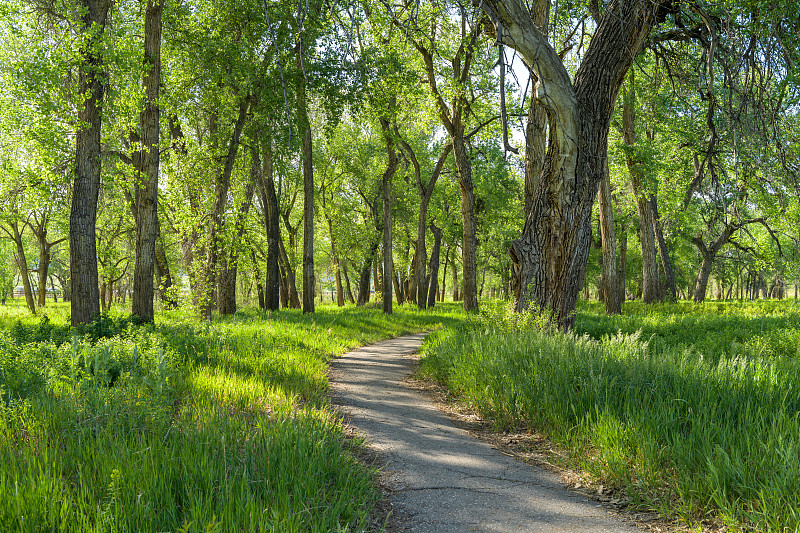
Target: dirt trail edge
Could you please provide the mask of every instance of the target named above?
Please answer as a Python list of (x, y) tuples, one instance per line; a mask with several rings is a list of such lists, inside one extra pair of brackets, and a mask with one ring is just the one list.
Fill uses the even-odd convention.
[(545, 531), (550, 532), (635, 532), (640, 530), (610, 514), (597, 503), (565, 490), (555, 474), (518, 462), (458, 428), (421, 392), (408, 388), (403, 382), (414, 369), (417, 351), (425, 335), (417, 333), (353, 350), (331, 363), (331, 395), (333, 403), (341, 408), (353, 429), (364, 436), (386, 465), (384, 481), (395, 516), (392, 530), (436, 533)]

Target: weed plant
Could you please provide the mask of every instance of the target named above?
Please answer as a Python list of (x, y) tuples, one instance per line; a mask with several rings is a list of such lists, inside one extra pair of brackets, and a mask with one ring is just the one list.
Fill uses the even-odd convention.
[(0, 319), (0, 531), (260, 531), (360, 531), (368, 527), (368, 515), (376, 497), (372, 473), (354, 459), (354, 445), (325, 401), (327, 363), (330, 358), (360, 344), (453, 322), (457, 314), (450, 305), (426, 313), (400, 306), (390, 318), (375, 310), (322, 307), (313, 316), (294, 311), (267, 313), (250, 311), (205, 323), (182, 311), (161, 312), (155, 325), (140, 326), (123, 316), (105, 316), (97, 323), (77, 330), (67, 327), (64, 307), (47, 308), (50, 318), (29, 317), (13, 309)]
[(622, 317), (604, 317), (599, 308), (582, 308), (577, 316), (575, 333), (563, 334), (532, 326), (545, 324), (532, 315), (515, 315), (491, 309), (462, 327), (433, 334), (424, 344), (422, 370), (452, 390), (461, 400), (494, 420), (499, 429), (522, 426), (544, 433), (569, 452), (570, 463), (589, 472), (602, 484), (624, 488), (635, 504), (693, 524), (710, 518), (735, 530), (800, 531), (800, 370), (794, 302), (693, 307), (689, 304), (654, 306), (628, 305)]

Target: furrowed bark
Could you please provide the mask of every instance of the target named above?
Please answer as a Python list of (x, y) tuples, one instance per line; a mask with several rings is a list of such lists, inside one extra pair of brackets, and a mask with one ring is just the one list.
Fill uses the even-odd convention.
[(136, 170), (138, 179), (135, 188), (137, 214), (136, 241), (136, 254), (134, 267), (132, 303), (132, 314), (143, 322), (152, 323), (154, 319), (154, 271), (156, 260), (156, 252), (155, 248), (158, 225), (157, 207), (158, 203), (159, 147), (159, 124), (160, 112), (158, 103), (161, 74), (161, 22), (162, 4), (160, 0), (148, 0), (145, 13), (144, 44), (144, 54), (145, 72), (143, 79), (145, 94), (144, 108), (140, 115), (141, 154), (139, 158), (141, 168)]
[(513, 242), (510, 252), (516, 275), (516, 309), (521, 310), (532, 305), (549, 313), (561, 329), (570, 329), (574, 323), (575, 303), (584, 278), (590, 243), (592, 206), (606, 165), (608, 129), (619, 89), (636, 55), (642, 48), (645, 38), (655, 23), (661, 3), (642, 0), (614, 0), (602, 18), (572, 83), (563, 63), (547, 39), (531, 20), (528, 8), (520, 0), (474, 0), (494, 24), (497, 37), (502, 43), (518, 50), (529, 69), (536, 74), (535, 97), (547, 111), (550, 128), (548, 152), (542, 172), (533, 189), (530, 212), (521, 237)]
[(100, 50), (100, 44), (111, 2), (107, 0), (82, 0), (80, 4), (84, 11), (81, 19), (82, 31), (87, 34), (87, 41), (81, 52), (81, 63), (79, 69), (80, 94), (86, 97), (79, 105), (78, 116), (81, 125), (76, 134), (76, 172), (73, 185), (70, 219), (70, 249), (71, 323), (73, 327), (88, 323), (100, 316), (99, 286), (96, 244), (96, 223), (100, 181), (101, 107), (105, 91), (104, 68)]

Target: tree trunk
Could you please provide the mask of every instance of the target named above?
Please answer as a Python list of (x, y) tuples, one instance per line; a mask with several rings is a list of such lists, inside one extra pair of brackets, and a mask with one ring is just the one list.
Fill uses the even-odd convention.
[(295, 272), (291, 265), (289, 258), (286, 252), (284, 243), (282, 238), (279, 238), (279, 248), (284, 269), (288, 295), (288, 303), (290, 308), (297, 309), (301, 307), (301, 303), (299, 297), (296, 285), (296, 281)]
[[(526, 125), (525, 172), (524, 193), (524, 208), (523, 219), (527, 219), (532, 209), (537, 182), (541, 177), (546, 158), (547, 124), (547, 112), (545, 107), (532, 95), (530, 100), (528, 112), (528, 121)], [(533, 23), (547, 35), (550, 1), (534, 1), (531, 7), (531, 18)], [(536, 78), (532, 78), (531, 82), (536, 83)]]
[(32, 314), (36, 316), (36, 306), (34, 300), (29, 274), (29, 267), (25, 253), (22, 237), (22, 233), (17, 222), (13, 221), (9, 224), (12, 230), (11, 234), (16, 246), (16, 260), (22, 282), (27, 306)]
[(620, 266), (618, 276), (619, 274), (619, 294), (620, 306), (626, 301), (626, 288), (625, 284), (627, 265), (627, 232), (622, 230), (620, 238)]
[(70, 267), (71, 297), (71, 323), (73, 327), (88, 323), (100, 315), (100, 309), (96, 243), (96, 218), (100, 184), (101, 108), (105, 90), (103, 61), (101, 55), (101, 41), (111, 0), (81, 0), (82, 14), (82, 31), (87, 37), (85, 46), (81, 50), (81, 63), (79, 69), (79, 94), (86, 95), (78, 108), (78, 118), (81, 125), (76, 134), (76, 172), (74, 181), (70, 217)]
[(211, 316), (211, 294), (216, 285), (216, 280), (219, 268), (219, 257), (223, 251), (222, 232), (224, 225), (225, 211), (227, 203), (231, 177), (239, 147), (241, 136), (247, 117), (250, 101), (249, 97), (244, 97), (240, 100), (238, 115), (229, 144), (223, 170), (218, 174), (215, 189), (216, 196), (209, 226), (208, 247), (208, 259), (206, 268), (204, 301), (202, 303), (206, 318)]
[(607, 164), (604, 175), (600, 182), (598, 193), (600, 231), (602, 243), (602, 262), (603, 272), (602, 295), (606, 314), (621, 314), (621, 305), (618, 288), (619, 284), (616, 257), (616, 248), (612, 202), (611, 198), (610, 179)]
[(305, 73), (303, 67), (303, 52), (302, 39), (299, 39), (296, 48), (296, 61), (297, 67), (302, 73), (298, 80), (297, 94), (298, 102), (298, 128), (302, 137), (302, 154), (304, 202), (303, 221), (303, 313), (315, 313), (315, 302), (314, 297), (316, 289), (314, 267), (314, 188), (312, 138), (312, 130), (308, 115), (308, 102), (306, 92), (306, 86)]
[(668, 249), (664, 238), (658, 210), (657, 197), (653, 193), (650, 197), (650, 203), (652, 211), (653, 225), (654, 235), (655, 235), (665, 280), (669, 292), (668, 299), (673, 302), (677, 300), (677, 291), (672, 264)]
[(220, 279), (217, 290), (218, 298), (218, 310), (221, 315), (230, 315), (235, 313), (237, 309), (236, 298), (236, 290), (238, 271), (239, 252), (246, 226), (246, 220), (251, 206), (256, 184), (263, 180), (261, 163), (258, 150), (254, 149), (251, 157), (250, 179), (245, 188), (244, 202), (239, 208), (234, 225), (234, 237), (223, 263), (220, 273)]
[(168, 309), (174, 309), (178, 307), (177, 295), (170, 290), (173, 286), (173, 282), (160, 227), (161, 225), (157, 216), (156, 219), (156, 234), (155, 253), (156, 267), (158, 268), (159, 288), (163, 305)]
[(360, 307), (367, 303), (369, 301), (370, 293), (370, 286), (371, 268), (377, 256), (379, 246), (379, 242), (375, 240), (368, 246), (367, 253), (360, 272), (358, 287), (358, 295), (356, 305)]
[(694, 299), (695, 303), (701, 303), (705, 300), (709, 278), (713, 265), (714, 257), (709, 254), (704, 254), (696, 280), (695, 285)]
[[(258, 260), (255, 252), (251, 247), (251, 260), (253, 267), (254, 274), (256, 281), (256, 288), (259, 306), (260, 309), (267, 310), (265, 296), (264, 285), (262, 281), (262, 274), (258, 265)], [(278, 294), (276, 290), (276, 295)]]
[(463, 230), (462, 253), (464, 288), (462, 296), (464, 311), (478, 311), (477, 287), (476, 247), (477, 243), (476, 231), (475, 206), (472, 178), (472, 170), (465, 146), (462, 126), (460, 131), (453, 138), (453, 150), (458, 171), (462, 203), (462, 222)]
[(624, 91), (623, 118), (623, 142), (629, 148), (626, 152), (626, 161), (629, 172), (639, 220), (639, 235), (642, 248), (642, 265), (643, 303), (652, 303), (658, 301), (659, 283), (655, 248), (653, 211), (649, 199), (651, 193), (645, 189), (643, 182), (644, 178), (644, 163), (632, 153), (636, 146), (635, 125), (635, 95), (633, 71), (630, 72), (630, 84)]
[[(259, 193), (267, 236), (268, 249), (267, 254), (267, 267), (264, 300), (264, 308), (273, 311), (278, 310), (279, 306), (280, 286), (279, 260), (280, 256), (279, 243), (280, 232), (279, 223), (279, 211), (277, 197), (275, 190), (271, 142), (266, 138), (262, 144), (263, 160), (263, 167), (259, 177)], [(254, 153), (258, 151), (253, 148)]]
[(351, 289), (351, 285), (348, 273), (347, 265), (342, 263), (342, 268), (344, 276), (345, 282), (346, 292), (349, 303), (355, 304), (355, 300)]
[[(381, 188), (383, 211), (383, 249), (382, 290), (383, 312), (387, 314), (392, 314), (392, 280), (393, 276), (392, 239), (392, 214), (391, 210), (392, 202), (392, 180), (397, 169), (400, 161), (388, 120), (384, 118), (380, 118), (387, 154), (387, 166), (381, 180)], [(393, 108), (397, 105), (393, 101), (389, 107)]]
[(400, 281), (399, 275), (394, 268), (393, 264), (392, 277), (392, 283), (397, 300), (398, 305), (402, 305), (404, 301), (403, 296), (404, 292), (403, 289), (403, 285)]
[(449, 264), (451, 246), (449, 244), (447, 250), (445, 254), (445, 261), (443, 269), (442, 278), (442, 285), (439, 302), (445, 302), (446, 287), (447, 271)]
[(537, 74), (536, 97), (550, 116), (550, 142), (544, 168), (532, 194), (532, 208), (521, 237), (512, 243), (511, 257), (516, 265), (517, 309), (522, 310), (531, 305), (551, 311), (553, 319), (563, 330), (574, 325), (574, 309), (579, 291), (582, 287), (590, 244), (592, 204), (606, 165), (608, 129), (620, 86), (632, 62), (657, 19), (660, 3), (640, 0), (611, 4), (600, 20), (573, 83), (560, 57), (532, 21), (528, 7), (519, 0), (475, 0), (495, 25), (495, 31), (501, 42), (518, 50), (528, 67)]
[(162, 4), (160, 0), (147, 0), (144, 29), (144, 65), (151, 67), (144, 72), (143, 83), (145, 93), (144, 108), (140, 115), (141, 154), (140, 156), (141, 168), (137, 170), (138, 181), (135, 187), (135, 202), (137, 209), (136, 245), (132, 301), (132, 314), (143, 322), (152, 323), (154, 319), (154, 266), (156, 262), (155, 244), (158, 225), (157, 206), (158, 202), (159, 152), (159, 120), (160, 114), (158, 101), (161, 73), (161, 22)]
[(432, 221), (429, 225), (434, 236), (434, 244), (431, 254), (428, 277), (430, 281), (427, 299), (427, 307), (432, 309), (435, 305), (436, 298), (438, 291), (439, 259), (441, 247), (441, 240), (442, 232), (441, 228), (436, 227)]

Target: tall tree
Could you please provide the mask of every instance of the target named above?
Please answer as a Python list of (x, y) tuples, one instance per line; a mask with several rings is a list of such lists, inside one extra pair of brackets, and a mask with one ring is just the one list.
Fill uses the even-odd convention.
[(574, 322), (573, 310), (584, 278), (590, 243), (592, 205), (606, 166), (608, 130), (616, 99), (623, 80), (652, 27), (666, 15), (667, 1), (614, 0), (600, 17), (596, 30), (572, 82), (563, 61), (546, 37), (531, 19), (529, 10), (521, 0), (473, 0), (489, 17), (498, 41), (517, 50), (530, 70), (536, 74), (535, 97), (545, 108), (551, 123), (547, 161), (534, 188), (532, 206), (521, 237), (512, 243), (511, 256), (517, 267), (517, 309), (524, 309), (531, 305), (550, 311), (561, 328), (570, 328)]
[(100, 315), (100, 310), (96, 239), (97, 204), (100, 186), (101, 168), (100, 164), (102, 115), (101, 108), (105, 92), (106, 82), (103, 70), (102, 41), (111, 0), (81, 0), (81, 29), (85, 36), (81, 52), (81, 62), (79, 68), (79, 94), (84, 95), (84, 100), (79, 104), (78, 116), (81, 126), (76, 134), (76, 172), (73, 186), (70, 224), (71, 325), (76, 326), (90, 322)]
[(145, 92), (144, 107), (140, 114), (141, 152), (139, 159), (141, 166), (137, 171), (137, 181), (135, 185), (135, 205), (137, 210), (136, 223), (136, 252), (132, 300), (132, 314), (144, 322), (154, 322), (154, 268), (156, 264), (156, 238), (158, 231), (158, 180), (160, 164), (160, 112), (158, 100), (161, 77), (161, 44), (163, 0), (147, 0), (144, 28), (144, 69), (143, 84)]

